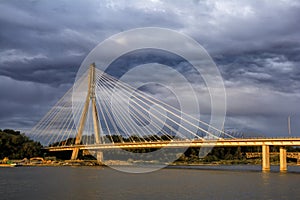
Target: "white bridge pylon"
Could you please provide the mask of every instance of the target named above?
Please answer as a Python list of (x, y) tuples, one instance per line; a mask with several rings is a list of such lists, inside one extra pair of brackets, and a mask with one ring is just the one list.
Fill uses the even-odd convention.
[[(75, 82), (73, 86), (52, 108), (37, 124), (31, 131), (29, 136), (34, 139), (41, 142), (45, 146), (52, 147), (76, 145), (86, 145), (123, 143), (127, 142), (131, 143), (146, 142), (171, 141), (200, 139), (204, 140), (209, 139), (217, 140), (220, 137), (235, 138), (225, 132), (214, 127), (203, 121), (183, 112), (176, 108), (154, 97), (123, 82), (96, 68), (94, 62), (87, 71)], [(75, 148), (72, 155), (72, 159), (76, 159), (78, 154), (79, 148)]]

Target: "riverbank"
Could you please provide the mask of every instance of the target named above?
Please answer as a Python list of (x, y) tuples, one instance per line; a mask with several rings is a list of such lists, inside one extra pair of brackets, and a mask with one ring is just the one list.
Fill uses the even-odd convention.
[[(29, 167), (36, 166), (40, 167), (45, 166), (98, 166), (127, 166), (156, 165), (166, 165), (174, 167), (177, 166), (218, 166), (222, 165), (226, 166), (243, 165), (254, 165), (261, 166), (261, 160), (257, 159), (253, 160), (223, 160), (211, 162), (190, 162), (176, 161), (172, 163), (161, 163), (157, 161), (147, 161), (147, 162), (139, 160), (140, 161), (134, 161), (108, 160), (101, 163), (96, 160), (62, 160), (54, 161), (48, 160), (36, 162), (27, 162), (25, 163), (20, 160), (13, 160), (8, 163), (4, 163), (0, 164), (0, 167)], [(300, 166), (299, 164), (293, 162), (289, 162), (287, 166)], [(279, 166), (279, 162), (271, 162), (271, 165), (275, 166)]]

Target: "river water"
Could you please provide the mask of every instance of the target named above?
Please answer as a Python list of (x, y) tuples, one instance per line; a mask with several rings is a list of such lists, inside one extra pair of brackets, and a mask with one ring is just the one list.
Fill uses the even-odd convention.
[(68, 199), (87, 199), (91, 200), (96, 199), (115, 199), (119, 200), (126, 199), (163, 199), (167, 200), (174, 199), (279, 199), (300, 199), (300, 166), (289, 167), (289, 173), (279, 173), (277, 168), (272, 168), (271, 172), (267, 173), (260, 172), (261, 166), (246, 166), (207, 166), (185, 167), (175, 168), (171, 167), (159, 170), (154, 172), (142, 174), (130, 174), (117, 171), (108, 167), (30, 167), (0, 168), (0, 199), (49, 199), (53, 200)]

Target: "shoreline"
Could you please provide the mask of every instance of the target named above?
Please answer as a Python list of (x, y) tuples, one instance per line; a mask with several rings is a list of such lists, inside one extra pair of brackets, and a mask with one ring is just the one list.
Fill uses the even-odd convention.
[(25, 169), (36, 168), (65, 168), (72, 167), (70, 168), (87, 169), (93, 169), (97, 170), (102, 169), (113, 169), (119, 171), (119, 170), (123, 171), (122, 168), (127, 170), (132, 169), (130, 170), (145, 168), (149, 169), (153, 168), (153, 171), (162, 170), (188, 170), (211, 171), (216, 171), (245, 172), (266, 173), (291, 173), (300, 174), (300, 165), (291, 164), (287, 167), (291, 167), (288, 171), (281, 172), (278, 165), (271, 165), (271, 169), (268, 171), (261, 171), (261, 165), (255, 164), (233, 164), (229, 165), (215, 164), (179, 164), (181, 165), (176, 164), (164, 165), (159, 166), (158, 164), (150, 165), (149, 164), (145, 165), (128, 165), (124, 164), (120, 165), (108, 165), (102, 164), (96, 165), (90, 166), (92, 165), (64, 165), (42, 164), (28, 164), (26, 165), (4, 166), (0, 166), (0, 172), (2, 167), (4, 169), (8, 169), (17, 170), (13, 168), (16, 168), (22, 171), (22, 167), (26, 171)]
[[(14, 167), (52, 167), (75, 166), (95, 167), (100, 166), (123, 166), (134, 167), (149, 166), (149, 167), (157, 165), (164, 165), (167, 167), (175, 168), (176, 167), (185, 167), (183, 166), (191, 167), (220, 166), (261, 166), (261, 162), (237, 162), (237, 160), (230, 160), (207, 163), (183, 162), (177, 162), (166, 164), (167, 163), (151, 162), (145, 162), (141, 161), (131, 162), (126, 161), (114, 160), (105, 161), (104, 163), (100, 163), (96, 160), (64, 160), (62, 161), (56, 161), (40, 163), (21, 163), (17, 162), (7, 163), (2, 163), (1, 162), (0, 167), (5, 167), (9, 168)], [(296, 163), (287, 163), (288, 166), (299, 166), (300, 168), (300, 165)], [(271, 166), (279, 166), (279, 162), (273, 162), (272, 161)]]

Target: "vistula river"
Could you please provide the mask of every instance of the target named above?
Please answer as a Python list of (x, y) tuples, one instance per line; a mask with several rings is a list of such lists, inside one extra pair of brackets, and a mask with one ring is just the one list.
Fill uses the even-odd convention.
[(300, 199), (300, 166), (289, 167), (289, 172), (285, 173), (279, 173), (277, 168), (272, 168), (271, 172), (267, 173), (260, 172), (260, 166), (246, 166), (214, 166), (170, 167), (149, 173), (139, 174), (130, 174), (117, 171), (108, 167), (30, 167), (0, 168), (0, 199), (40, 199), (63, 200), (70, 199), (74, 200), (81, 199), (114, 199), (118, 200), (127, 199), (139, 200), (154, 199), (221, 199)]

